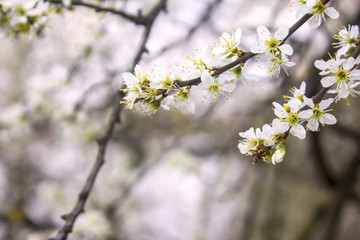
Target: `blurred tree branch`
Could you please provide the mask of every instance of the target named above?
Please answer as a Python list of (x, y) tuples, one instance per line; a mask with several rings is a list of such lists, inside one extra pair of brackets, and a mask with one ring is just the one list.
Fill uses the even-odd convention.
[[(103, 137), (98, 141), (98, 151), (96, 159), (93, 166), (79, 195), (78, 200), (73, 210), (68, 214), (61, 216), (65, 221), (65, 223), (54, 238), (49, 238), (52, 240), (63, 240), (67, 239), (68, 234), (71, 233), (76, 220), (81, 213), (84, 212), (84, 208), (88, 198), (90, 194), (96, 179), (101, 168), (105, 161), (105, 155), (107, 146), (111, 138), (115, 128), (116, 124), (120, 123), (120, 113), (123, 106), (118, 103), (123, 96), (123, 92), (119, 92), (120, 98), (116, 101), (114, 101), (115, 103), (112, 114), (110, 118)], [(132, 70), (140, 59), (142, 55), (146, 50), (145, 46), (152, 28), (154, 22), (161, 11), (165, 9), (166, 0), (161, 0), (145, 18), (147, 20), (145, 25), (145, 33), (141, 44), (134, 61), (132, 68)]]
[[(120, 16), (138, 25), (142, 25), (144, 26), (151, 22), (151, 14), (147, 14), (146, 16), (138, 15), (139, 16), (132, 15), (121, 10), (117, 10), (112, 8), (107, 8), (82, 1), (76, 0), (72, 0), (71, 3), (74, 6), (81, 6), (93, 9), (97, 12), (105, 12)], [(56, 4), (62, 4), (62, 0), (47, 0), (51, 3)]]

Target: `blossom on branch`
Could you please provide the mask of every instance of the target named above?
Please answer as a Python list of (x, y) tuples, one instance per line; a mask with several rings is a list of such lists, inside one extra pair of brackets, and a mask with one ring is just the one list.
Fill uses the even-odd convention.
[(339, 41), (337, 43), (333, 43), (334, 46), (335, 44), (335, 48), (339, 48), (336, 55), (341, 56), (347, 54), (351, 55), (355, 47), (360, 44), (360, 40), (359, 27), (358, 25), (349, 25), (347, 30), (346, 26), (338, 32), (340, 33), (334, 35), (334, 38), (338, 40)]
[(257, 27), (258, 39), (257, 43), (250, 47), (250, 51), (253, 53), (259, 54), (258, 58), (264, 62), (265, 67), (268, 72), (276, 72), (278, 76), (280, 72), (280, 67), (282, 67), (285, 71), (288, 74), (284, 67), (285, 66), (290, 67), (296, 64), (288, 61), (290, 60), (286, 57), (293, 54), (293, 48), (288, 44), (282, 44), (282, 42), (288, 34), (289, 30), (287, 27), (282, 27), (278, 28), (273, 37), (268, 29), (264, 26)]
[(322, 20), (326, 21), (325, 16), (325, 14), (331, 18), (333, 19), (337, 19), (339, 17), (339, 13), (338, 12), (335, 8), (331, 7), (329, 7), (323, 4), (322, 0), (307, 0), (306, 3), (307, 7), (313, 10), (312, 11), (313, 16), (310, 20), (310, 27), (315, 28), (319, 27), (321, 24)]
[(303, 121), (309, 118), (314, 114), (311, 110), (301, 110), (301, 109), (304, 105), (305, 104), (298, 99), (291, 99), (286, 105), (285, 103), (282, 107), (278, 102), (273, 102), (274, 110), (275, 115), (279, 118), (280, 121), (285, 122), (288, 128), (290, 128), (290, 133), (300, 139), (304, 139), (306, 137), (306, 133), (305, 129), (301, 124)]
[(231, 93), (235, 88), (237, 80), (237, 79), (234, 78), (234, 74), (230, 72), (226, 72), (218, 76), (214, 76), (212, 75), (208, 72), (204, 72), (201, 76), (201, 81), (205, 88), (205, 97), (208, 95), (212, 95), (215, 102), (217, 99), (217, 94), (224, 91)]
[(57, 7), (50, 6), (49, 2), (42, 0), (35, 1), (35, 0), (26, 1), (18, 0), (13, 1), (4, 1), (0, 3), (0, 25), (1, 33), (7, 35), (13, 35), (17, 37), (22, 34), (34, 34), (38, 36), (42, 34), (47, 22), (48, 16), (50, 13), (54, 13), (58, 12)]
[(329, 93), (337, 93), (337, 96), (335, 97), (335, 101), (342, 99), (347, 99), (351, 91), (354, 93), (353, 88), (358, 85), (354, 85), (356, 81), (360, 80), (360, 70), (354, 69), (355, 63), (356, 63), (354, 58), (350, 57), (346, 59), (341, 59), (337, 56), (327, 61), (321, 60), (315, 60), (315, 67), (321, 70), (320, 75), (326, 76), (322, 78), (321, 81), (322, 86), (326, 88), (330, 87), (336, 84), (336, 89), (332, 91), (329, 91)]
[(240, 43), (242, 32), (240, 28), (238, 28), (231, 34), (224, 32), (217, 43), (212, 50), (212, 52), (215, 58), (218, 58), (225, 62), (230, 61), (235, 59), (241, 54), (241, 50), (238, 48)]
[(327, 113), (327, 112), (331, 110), (324, 110), (327, 108), (333, 103), (334, 99), (330, 98), (330, 99), (323, 100), (318, 103), (314, 103), (312, 99), (306, 98), (305, 103), (309, 106), (313, 113), (311, 117), (307, 119), (308, 124), (306, 125), (307, 129), (309, 129), (312, 131), (319, 131), (319, 123), (323, 125), (332, 125), (336, 123), (337, 121), (334, 115)]
[(311, 14), (313, 15), (310, 20), (309, 23), (310, 27), (315, 28), (319, 27), (321, 25), (322, 21), (322, 20), (326, 21), (325, 16), (325, 14), (331, 18), (336, 20), (339, 16), (339, 15), (338, 11), (333, 7), (329, 7), (325, 5), (324, 6), (323, 0), (292, 0), (292, 4), (297, 6), (296, 18), (301, 17), (307, 14)]

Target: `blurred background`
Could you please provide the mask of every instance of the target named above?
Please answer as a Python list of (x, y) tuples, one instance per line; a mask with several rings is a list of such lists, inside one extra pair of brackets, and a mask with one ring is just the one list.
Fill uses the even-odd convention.
[[(332, 113), (339, 119), (337, 125), (324, 127), (317, 133), (308, 133), (306, 140), (289, 137), (284, 162), (275, 166), (261, 162), (251, 165), (252, 158), (241, 155), (238, 149), (239, 132), (271, 122), (274, 117), (272, 106), (273, 101), (283, 102), (282, 96), (293, 86), (299, 87), (302, 81), (306, 81), (308, 96), (314, 95), (320, 87), (320, 76), (313, 64), (316, 59), (328, 60), (328, 53), (334, 53), (332, 36), (343, 26), (360, 23), (360, 0), (330, 1), (341, 14), (338, 20), (329, 19), (317, 29), (311, 29), (306, 22), (289, 40), (294, 49), (294, 55), (289, 58), (298, 65), (288, 69), (289, 75), (272, 76), (258, 70), (256, 60), (247, 62), (247, 70), (261, 79), (257, 82), (239, 82), (235, 91), (211, 104), (198, 98), (195, 115), (183, 110), (159, 111), (150, 117), (125, 109), (120, 110), (120, 123), (116, 125), (105, 155), (106, 162), (100, 172), (85, 208), (68, 239), (149, 240), (248, 240), (293, 240), (330, 239), (357, 240), (360, 235), (360, 187), (359, 180), (360, 150), (360, 103), (358, 99), (350, 99), (350, 106), (344, 101), (337, 102)], [(123, 82), (122, 73), (133, 70), (136, 56), (141, 46), (145, 28), (114, 14), (95, 11), (87, 7), (75, 6), (51, 17), (43, 37), (1, 37), (0, 45), (0, 239), (49, 239), (64, 224), (60, 216), (71, 212), (98, 152), (97, 139), (104, 135), (112, 109), (118, 104), (117, 92)], [(230, 32), (239, 27), (243, 30), (241, 45), (246, 52), (256, 40), (256, 26), (264, 25), (271, 29), (296, 23), (295, 11), (286, 0), (168, 0), (166, 7), (156, 18), (146, 44), (147, 50), (138, 62), (145, 72), (187, 62), (187, 58), (206, 45), (212, 46), (223, 32)], [(160, 0), (95, 0), (86, 2), (100, 6), (120, 9), (135, 15), (140, 12), (146, 15)]]

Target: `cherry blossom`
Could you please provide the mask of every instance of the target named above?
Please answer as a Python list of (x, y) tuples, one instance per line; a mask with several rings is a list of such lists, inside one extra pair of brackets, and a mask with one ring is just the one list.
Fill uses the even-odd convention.
[(314, 104), (313, 100), (306, 98), (308, 99), (305, 99), (306, 104), (308, 105), (313, 112), (313, 115), (309, 118), (307, 119), (308, 123), (306, 127), (312, 131), (319, 131), (319, 123), (323, 125), (332, 125), (336, 123), (337, 121), (335, 117), (332, 114), (326, 113), (331, 110), (324, 110), (327, 108), (333, 103), (334, 99), (330, 98), (330, 99), (323, 100), (318, 103)]
[(334, 46), (335, 44), (335, 48), (339, 48), (337, 52), (338, 57), (339, 56), (344, 55), (353, 47), (360, 43), (359, 26), (357, 25), (349, 25), (348, 28), (345, 27), (339, 31), (339, 33), (334, 35), (334, 38), (338, 40), (338, 42), (337, 43), (333, 43)]

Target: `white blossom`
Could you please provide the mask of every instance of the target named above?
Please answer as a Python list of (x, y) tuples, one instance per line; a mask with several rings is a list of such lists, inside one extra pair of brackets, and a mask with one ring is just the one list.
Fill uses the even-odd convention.
[(209, 95), (209, 94), (213, 96), (215, 102), (217, 99), (217, 94), (223, 91), (225, 91), (231, 93), (234, 89), (236, 85), (236, 79), (234, 79), (234, 75), (232, 73), (228, 72), (223, 73), (218, 76), (213, 76), (208, 72), (204, 72), (201, 76), (201, 80), (206, 90), (206, 94), (205, 96)]
[(277, 54), (275, 53), (280, 52), (287, 55), (292, 55), (293, 51), (292, 47), (288, 44), (284, 44), (280, 45), (283, 39), (288, 35), (289, 29), (286, 27), (280, 27), (275, 31), (275, 35), (273, 37), (270, 32), (265, 26), (261, 25), (257, 29), (258, 36), (259, 38), (257, 43), (250, 47), (250, 51), (254, 53), (261, 53), (270, 52), (273, 54)]
[(349, 93), (349, 87), (354, 85), (355, 81), (360, 80), (360, 70), (353, 69), (355, 65), (355, 60), (352, 56), (347, 59), (339, 59), (337, 56), (335, 59), (331, 59), (327, 62), (320, 60), (315, 61), (315, 66), (321, 70), (322, 70), (321, 75), (327, 75), (321, 79), (322, 86), (326, 88), (330, 87), (336, 83), (336, 91), (337, 95), (336, 99), (344, 99), (348, 97)]
[(127, 108), (132, 109), (134, 105), (135, 102), (143, 92), (142, 88), (148, 84), (148, 75), (144, 74), (140, 65), (136, 65), (135, 70), (134, 68), (134, 73), (124, 72), (123, 77), (124, 81), (127, 87), (124, 91), (124, 92), (128, 92), (125, 98), (123, 99), (127, 100), (121, 103), (127, 103)]
[(244, 154), (248, 154), (252, 151), (254, 151), (257, 149), (256, 148), (261, 141), (261, 129), (257, 128), (256, 131), (251, 127), (250, 129), (244, 132), (240, 132), (239, 134), (243, 139), (238, 145), (238, 147), (241, 153)]
[(300, 109), (303, 105), (303, 101), (302, 103), (299, 99), (293, 99), (283, 106), (276, 102), (273, 102), (273, 106), (275, 107), (274, 112), (277, 117), (282, 121), (286, 123), (288, 128), (290, 128), (290, 133), (299, 138), (300, 139), (304, 139), (306, 136), (306, 132), (304, 128), (301, 124), (302, 120), (307, 119), (313, 115), (312, 111), (310, 110), (304, 110), (300, 111)]
[(338, 12), (335, 8), (324, 5), (321, 0), (307, 0), (306, 2), (306, 6), (311, 9), (312, 9), (312, 13), (313, 15), (309, 22), (310, 26), (310, 27), (315, 28), (319, 27), (321, 24), (322, 20), (326, 21), (325, 16), (325, 14), (331, 18), (333, 19), (337, 19), (339, 17), (339, 13)]
[(349, 24), (348, 29), (345, 27), (339, 31), (340, 32), (333, 37), (338, 40), (338, 42), (333, 44), (334, 46), (335, 44), (335, 48), (339, 48), (336, 55), (340, 56), (346, 54), (349, 50), (350, 48), (355, 47), (356, 47), (356, 43), (359, 43), (359, 26), (357, 25), (350, 25)]
[(220, 37), (218, 42), (212, 50), (212, 54), (213, 53), (215, 57), (221, 57), (219, 58), (223, 60), (226, 59), (233, 60), (234, 57), (238, 57), (239, 47), (242, 32), (240, 28), (238, 28), (231, 34), (224, 32), (221, 37)]
[(312, 131), (318, 131), (319, 129), (319, 123), (323, 125), (332, 125), (336, 123), (337, 121), (335, 117), (332, 114), (326, 113), (331, 110), (324, 110), (326, 109), (333, 103), (334, 99), (330, 97), (330, 99), (323, 100), (316, 104), (310, 99), (305, 99), (306, 103), (310, 108), (312, 110), (313, 114), (310, 118), (307, 119), (308, 123), (306, 127)]
[(270, 136), (266, 139), (265, 140), (264, 142), (266, 146), (273, 146), (282, 145), (282, 143), (278, 141), (281, 140), (282, 140), (283, 136), (284, 133), (289, 130), (289, 125), (285, 122), (281, 121), (277, 118), (274, 118), (271, 124), (271, 129), (268, 130)]
[(272, 161), (272, 164), (276, 165), (278, 163), (282, 162), (284, 158), (286, 152), (285, 148), (280, 148), (278, 149), (273, 153), (271, 163)]
[(301, 84), (299, 89), (298, 89), (294, 87), (289, 91), (293, 94), (293, 97), (291, 97), (287, 96), (287, 98), (291, 99), (296, 98), (302, 101), (305, 96), (306, 87), (306, 83), (303, 81)]
[(272, 128), (267, 124), (265, 124), (262, 129), (258, 128), (255, 131), (253, 127), (252, 127), (248, 130), (244, 132), (240, 132), (238, 135), (244, 139), (237, 145), (239, 149), (242, 154), (253, 155), (256, 151), (258, 146), (262, 146), (265, 139), (267, 139), (270, 137), (271, 131), (268, 130)]
[(309, 8), (306, 4), (306, 0), (290, 0), (290, 7), (293, 8), (291, 9), (296, 8), (296, 13), (295, 17), (298, 18), (304, 16), (304, 15), (312, 12), (312, 8)]
[(257, 43), (250, 47), (250, 51), (254, 53), (259, 54), (258, 57), (264, 63), (266, 70), (270, 73), (274, 72), (279, 76), (281, 66), (285, 71), (288, 76), (287, 72), (284, 67), (285, 66), (290, 67), (295, 65), (295, 63), (289, 61), (288, 56), (293, 54), (293, 48), (288, 44), (282, 44), (282, 42), (288, 34), (289, 30), (287, 27), (281, 27), (276, 30), (274, 36), (272, 36), (269, 30), (264, 26), (257, 27), (258, 39)]
[(65, 7), (69, 7), (71, 5), (71, 1), (73, 0), (62, 0), (62, 2)]
[(291, 67), (297, 65), (293, 62), (290, 62), (286, 55), (282, 53), (278, 55), (274, 55), (268, 52), (265, 52), (267, 53), (261, 55), (260, 59), (261, 59), (265, 62), (264, 64), (266, 69), (268, 73), (276, 73), (276, 76), (279, 76), (281, 68), (285, 71), (285, 72), (289, 77), (289, 75), (285, 67)]

